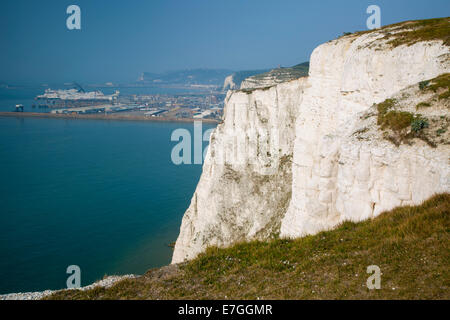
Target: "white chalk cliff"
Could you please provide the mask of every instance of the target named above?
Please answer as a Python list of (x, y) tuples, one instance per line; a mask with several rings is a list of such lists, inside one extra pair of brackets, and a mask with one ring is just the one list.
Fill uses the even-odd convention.
[[(385, 139), (377, 128), (375, 105), (406, 90), (412, 91), (420, 81), (434, 78), (450, 71), (450, 49), (442, 40), (422, 41), (407, 45), (392, 46), (383, 38), (386, 34), (398, 32), (397, 26), (370, 32), (342, 37), (319, 46), (311, 55), (309, 76), (276, 85), (270, 88), (228, 92), (224, 114), (224, 122), (217, 127), (212, 134), (201, 177), (188, 209), (183, 218), (179, 236), (176, 242), (172, 264), (193, 258), (210, 246), (226, 246), (243, 240), (266, 239), (274, 236), (297, 237), (333, 228), (344, 220), (359, 221), (374, 217), (384, 211), (401, 205), (418, 204), (436, 193), (450, 192), (450, 145), (446, 142), (433, 147), (418, 139), (414, 139), (414, 143), (397, 146)], [(441, 109), (440, 117), (448, 115), (448, 108)]]
[(232, 75), (230, 75), (225, 78), (223, 88), (224, 92), (226, 90), (231, 90), (238, 89), (238, 85), (234, 82), (234, 76)]

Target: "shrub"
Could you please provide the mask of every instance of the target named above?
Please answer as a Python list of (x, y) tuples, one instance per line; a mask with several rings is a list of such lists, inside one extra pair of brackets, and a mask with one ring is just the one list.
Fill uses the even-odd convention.
[(436, 131), (437, 136), (439, 136), (445, 133), (446, 131), (446, 129), (445, 128), (441, 128)]
[(411, 123), (411, 128), (413, 132), (417, 133), (423, 129), (428, 127), (429, 125), (428, 120), (419, 116), (416, 117), (415, 116)]
[(428, 79), (427, 81), (423, 81), (419, 82), (419, 88), (420, 90), (424, 90), (428, 85), (430, 82)]

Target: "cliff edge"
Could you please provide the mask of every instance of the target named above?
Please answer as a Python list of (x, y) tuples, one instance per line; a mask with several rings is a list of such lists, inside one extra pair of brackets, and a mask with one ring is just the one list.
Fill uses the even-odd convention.
[(268, 87), (227, 92), (224, 120), (213, 132), (199, 183), (183, 219), (173, 256), (172, 264), (193, 258), (210, 246), (225, 247), (240, 241), (278, 237), (294, 238), (330, 229), (345, 221), (359, 221), (374, 217), (397, 206), (418, 204), (435, 194), (450, 191), (450, 149), (447, 131), (449, 120), (448, 112), (450, 57), (450, 18), (403, 22), (376, 30), (347, 35), (319, 46), (311, 54), (309, 76)]

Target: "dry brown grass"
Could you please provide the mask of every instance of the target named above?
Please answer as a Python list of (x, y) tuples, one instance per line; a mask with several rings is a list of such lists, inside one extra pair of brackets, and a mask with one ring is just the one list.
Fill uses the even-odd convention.
[(442, 40), (445, 45), (450, 45), (450, 17), (444, 18), (428, 19), (426, 20), (412, 21), (403, 24), (403, 30), (398, 33), (386, 35), (385, 39), (389, 40), (388, 43), (395, 47), (401, 45), (410, 45), (422, 41)]
[(378, 32), (380, 31), (384, 33), (383, 40), (385, 40), (388, 45), (393, 48), (403, 45), (407, 45), (409, 46), (422, 41), (429, 41), (442, 40), (444, 45), (450, 45), (450, 20), (449, 16), (444, 18), (439, 18), (422, 20), (406, 21), (394, 24), (384, 26), (379, 29), (360, 31), (350, 35), (346, 34), (343, 36), (356, 36), (374, 32)]

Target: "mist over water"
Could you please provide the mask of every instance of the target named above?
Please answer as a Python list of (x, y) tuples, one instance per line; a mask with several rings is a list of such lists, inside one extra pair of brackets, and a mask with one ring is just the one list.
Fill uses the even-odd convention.
[[(171, 149), (177, 143), (169, 141), (172, 131), (178, 128), (185, 128), (193, 132), (193, 123), (176, 123), (20, 118), (0, 118), (0, 293), (17, 292), (65, 288), (67, 276), (66, 272), (67, 265), (80, 265), (82, 286), (92, 283), (105, 275), (134, 273), (141, 274), (150, 268), (170, 264), (172, 249), (166, 245), (176, 240), (182, 216), (188, 206), (201, 172), (201, 165), (174, 165), (171, 161)], [(210, 124), (203, 124), (203, 131), (215, 126)]]

